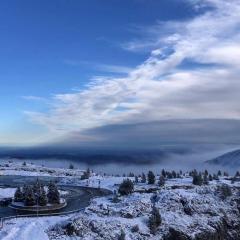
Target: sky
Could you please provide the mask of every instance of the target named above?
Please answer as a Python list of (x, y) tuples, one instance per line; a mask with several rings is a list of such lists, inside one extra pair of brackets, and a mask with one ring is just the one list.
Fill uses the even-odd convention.
[[(181, 142), (180, 134), (184, 136), (184, 141), (192, 142), (199, 138), (199, 142), (212, 143), (239, 143), (240, 119), (239, 95), (240, 85), (240, 14), (240, 0), (130, 0), (126, 1), (114, 0), (101, 1), (97, 0), (82, 1), (72, 0), (33, 1), (29, 0), (0, 1), (0, 145), (30, 145), (63, 141), (81, 143), (128, 144), (130, 140), (136, 145), (148, 144), (153, 145), (168, 143)], [(139, 126), (142, 131), (139, 137)], [(116, 138), (121, 140), (115, 143)]]

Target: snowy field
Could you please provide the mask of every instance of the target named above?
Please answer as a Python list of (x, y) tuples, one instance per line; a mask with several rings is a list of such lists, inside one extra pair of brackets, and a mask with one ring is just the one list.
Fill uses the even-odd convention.
[[(192, 184), (192, 178), (188, 174), (172, 179), (166, 180), (165, 185), (161, 187), (156, 184), (150, 184), (138, 182), (134, 184), (134, 193), (127, 196), (118, 196), (117, 200), (112, 196), (97, 198), (93, 199), (88, 207), (82, 212), (68, 216), (61, 216), (37, 218), (22, 218), (6, 220), (0, 232), (0, 239), (7, 240), (13, 240), (17, 239), (21, 240), (70, 239), (83, 239), (87, 240), (104, 239), (118, 239), (123, 231), (126, 240), (134, 239), (132, 240), (162, 239), (166, 240), (177, 239), (211, 239), (209, 238), (203, 238), (203, 234), (209, 234), (215, 237), (222, 232), (216, 233), (220, 229), (228, 231), (226, 226), (231, 226), (230, 234), (232, 234), (233, 238), (218, 238), (221, 239), (234, 239), (236, 232), (235, 228), (240, 226), (240, 216), (239, 211), (240, 207), (240, 203), (239, 199), (240, 193), (239, 189), (240, 185), (238, 181), (232, 183), (229, 177), (221, 177), (217, 180), (210, 181), (208, 185), (196, 186)], [(118, 189), (119, 185), (126, 177), (103, 176), (92, 174), (88, 180), (82, 180), (77, 176), (84, 171), (79, 170), (57, 169), (51, 169), (50, 176), (62, 176), (62, 184), (96, 187), (106, 188), (113, 191)], [(42, 168), (31, 165), (25, 166), (23, 170), (21, 165), (12, 164), (1, 168), (1, 174), (6, 175), (10, 174), (14, 171), (14, 175), (32, 176), (32, 169), (34, 169), (35, 176), (40, 176), (50, 170), (45, 167), (43, 173)], [(162, 221), (156, 233), (153, 235), (149, 229), (149, 216), (151, 215), (152, 205), (151, 198), (156, 194), (158, 198), (156, 205), (160, 212)], [(232, 195), (223, 199), (218, 190), (218, 186), (225, 184), (231, 187)], [(0, 189), (0, 196), (5, 197), (12, 197), (16, 189), (8, 188), (6, 189)], [(134, 180), (134, 176), (128, 179)], [(173, 236), (179, 236), (174, 239)]]

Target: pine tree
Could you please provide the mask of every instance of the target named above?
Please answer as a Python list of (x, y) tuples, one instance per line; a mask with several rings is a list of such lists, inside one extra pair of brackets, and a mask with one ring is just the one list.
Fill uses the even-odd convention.
[(41, 187), (41, 189), (38, 200), (38, 204), (41, 206), (46, 206), (48, 198), (47, 200), (47, 197), (46, 192), (44, 188), (45, 187)]
[(208, 176), (206, 173), (207, 172), (205, 172), (203, 180), (203, 184), (206, 185), (210, 184), (209, 183)]
[(172, 171), (172, 174), (173, 178), (176, 178), (177, 176), (176, 172), (174, 171)]
[(136, 174), (135, 179), (135, 183), (138, 183), (138, 176)]
[(163, 175), (162, 174), (159, 178), (158, 186), (159, 185), (161, 187), (165, 185), (165, 179)]
[(222, 175), (221, 171), (219, 170), (217, 175), (220, 176)]
[(223, 176), (224, 175), (226, 177), (230, 176), (229, 175), (228, 172), (224, 172)]
[(69, 169), (74, 169), (74, 165), (71, 163), (70, 162)]
[(155, 182), (155, 176), (153, 172), (151, 171), (149, 171), (148, 174), (148, 184), (154, 184)]
[(123, 195), (127, 195), (132, 193), (134, 189), (134, 187), (133, 182), (129, 179), (125, 179), (120, 185), (118, 190), (119, 194)]
[(24, 196), (22, 192), (20, 187), (18, 187), (15, 192), (14, 197), (14, 201), (17, 202), (23, 202), (24, 200)]
[(33, 192), (36, 197), (39, 196), (40, 192), (41, 185), (38, 179), (37, 179), (33, 186)]
[(118, 235), (118, 240), (125, 240), (126, 236), (125, 231), (124, 233), (123, 229), (121, 229), (121, 232), (119, 236)]
[(88, 167), (86, 171), (85, 170), (82, 176), (81, 177), (82, 180), (86, 179), (90, 179), (89, 178), (91, 174), (90, 170)]
[(202, 185), (203, 181), (202, 176), (200, 172), (199, 173), (195, 172), (193, 174), (193, 179), (192, 183), (195, 185), (200, 185), (198, 186)]
[(25, 206), (31, 206), (35, 205), (35, 197), (33, 192), (32, 187), (28, 186), (30, 187), (27, 187), (25, 195)]
[(57, 186), (52, 182), (50, 182), (48, 188), (48, 194), (47, 192), (48, 202), (51, 204), (59, 204), (60, 202), (60, 196)]
[(211, 174), (209, 174), (209, 181), (213, 181), (213, 178)]
[(141, 181), (142, 183), (146, 183), (146, 175), (143, 173), (142, 172)]
[(151, 233), (154, 234), (156, 233), (157, 229), (161, 224), (162, 221), (161, 216), (158, 209), (154, 206), (153, 206), (150, 217), (149, 218), (149, 228)]
[(161, 173), (164, 178), (166, 178), (166, 173), (164, 169), (163, 168)]

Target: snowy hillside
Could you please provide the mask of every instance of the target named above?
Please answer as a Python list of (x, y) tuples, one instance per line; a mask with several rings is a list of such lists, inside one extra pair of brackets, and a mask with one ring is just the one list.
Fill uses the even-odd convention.
[(212, 160), (207, 161), (206, 163), (216, 165), (232, 167), (236, 167), (240, 166), (240, 150), (236, 150), (234, 151), (228, 152)]
[[(45, 240), (49, 239), (53, 240), (74, 239), (93, 240), (97, 239), (106, 240), (116, 239), (127, 240), (133, 239), (140, 240), (156, 239), (171, 240), (203, 240), (207, 239), (212, 240), (218, 239), (231, 240), (240, 239), (240, 183), (237, 177), (233, 178), (224, 173), (225, 177), (220, 173), (218, 175), (213, 175), (215, 179), (199, 185), (193, 185), (193, 179), (190, 173), (179, 173), (170, 177), (166, 177), (165, 183), (160, 186), (158, 182), (159, 175), (153, 185), (146, 182), (142, 182), (143, 176), (138, 177), (138, 182), (135, 177), (111, 176), (100, 176), (92, 173), (89, 179), (82, 180), (76, 176), (82, 171), (78, 170), (72, 170), (54, 169), (54, 176), (62, 176), (61, 180), (62, 184), (97, 187), (100, 180), (102, 188), (110, 189), (116, 193), (123, 180), (130, 179), (134, 184), (134, 190), (131, 194), (122, 196), (118, 194), (115, 194), (104, 197), (92, 199), (90, 205), (83, 211), (69, 215), (38, 218), (19, 218), (4, 221), (4, 225), (0, 232), (0, 239), (7, 240), (13, 240), (17, 239), (22, 240)], [(17, 175), (22, 175), (32, 174), (31, 165), (22, 167), (14, 164), (1, 167), (1, 173), (6, 174), (13, 173)], [(155, 208), (160, 214), (161, 219), (160, 223), (153, 232), (149, 224), (150, 219), (153, 213), (153, 196), (155, 199)], [(0, 189), (0, 194), (7, 197), (12, 196), (14, 189)], [(41, 174), (49, 169), (34, 166), (36, 175)], [(73, 176), (68, 176), (69, 171)]]

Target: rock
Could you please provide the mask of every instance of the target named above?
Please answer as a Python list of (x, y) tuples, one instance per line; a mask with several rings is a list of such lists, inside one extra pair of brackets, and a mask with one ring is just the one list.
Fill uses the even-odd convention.
[(165, 236), (164, 237), (163, 239), (166, 240), (191, 240), (191, 238), (187, 235), (185, 234), (181, 231), (170, 227), (169, 229), (169, 233)]

